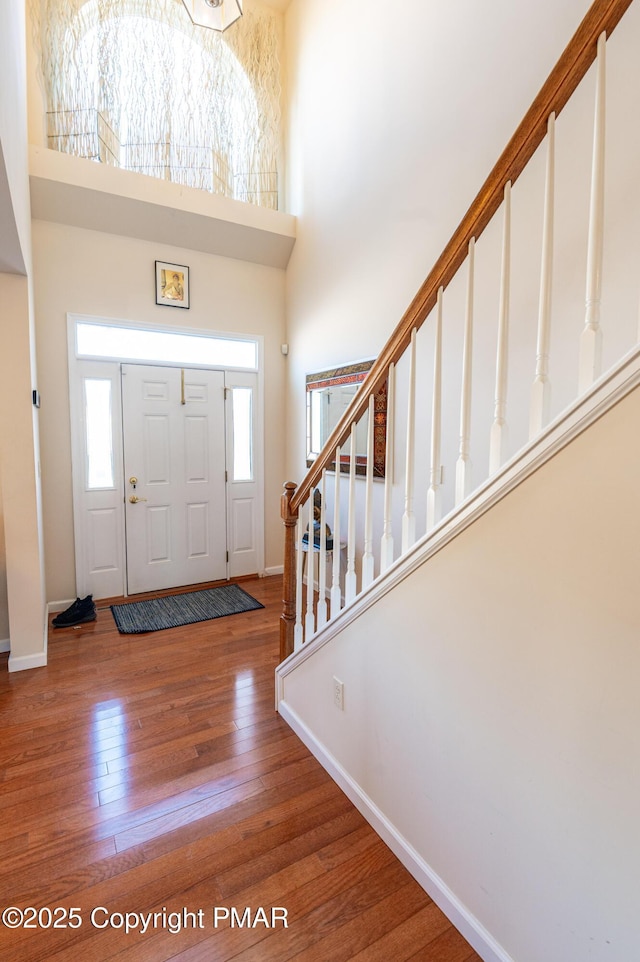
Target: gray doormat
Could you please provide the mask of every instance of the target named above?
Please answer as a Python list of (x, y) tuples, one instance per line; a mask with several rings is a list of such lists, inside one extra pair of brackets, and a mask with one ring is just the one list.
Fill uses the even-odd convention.
[(122, 633), (142, 633), (166, 629), (218, 618), (265, 607), (236, 584), (231, 584), (215, 588), (200, 590), (153, 599), (110, 606), (118, 629)]

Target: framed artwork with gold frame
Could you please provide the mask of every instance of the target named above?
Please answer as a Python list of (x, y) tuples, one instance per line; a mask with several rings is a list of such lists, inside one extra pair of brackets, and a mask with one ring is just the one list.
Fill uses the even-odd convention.
[(155, 279), (156, 301), (157, 305), (189, 309), (190, 305), (189, 274), (189, 267), (155, 260)]

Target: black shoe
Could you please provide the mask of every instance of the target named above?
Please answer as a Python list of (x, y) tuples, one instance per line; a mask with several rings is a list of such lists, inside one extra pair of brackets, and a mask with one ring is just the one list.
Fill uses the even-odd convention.
[(83, 599), (78, 598), (64, 611), (55, 617), (52, 621), (52, 625), (57, 628), (64, 627), (70, 627), (81, 623), (90, 622), (96, 620), (97, 615), (95, 603), (93, 601), (92, 595), (89, 595)]

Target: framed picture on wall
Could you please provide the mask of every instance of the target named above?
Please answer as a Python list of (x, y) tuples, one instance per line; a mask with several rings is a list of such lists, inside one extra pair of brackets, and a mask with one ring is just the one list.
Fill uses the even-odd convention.
[(166, 306), (189, 309), (190, 303), (189, 280), (189, 267), (164, 262), (155, 261), (155, 278), (156, 304)]

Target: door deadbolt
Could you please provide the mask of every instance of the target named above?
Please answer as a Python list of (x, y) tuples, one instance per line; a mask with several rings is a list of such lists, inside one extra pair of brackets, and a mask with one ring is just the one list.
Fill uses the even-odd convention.
[(133, 486), (134, 490), (136, 486), (138, 482), (138, 481), (137, 477), (133, 476), (132, 475), (129, 479), (129, 483)]

